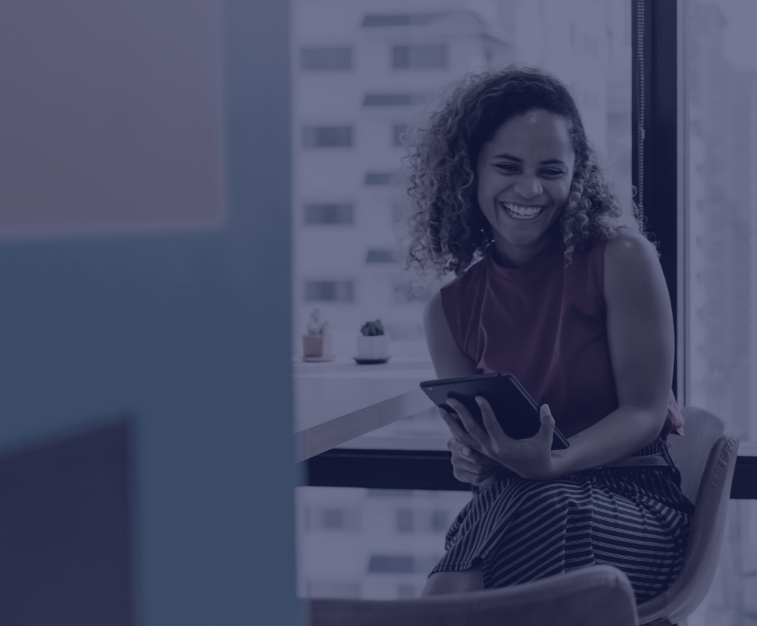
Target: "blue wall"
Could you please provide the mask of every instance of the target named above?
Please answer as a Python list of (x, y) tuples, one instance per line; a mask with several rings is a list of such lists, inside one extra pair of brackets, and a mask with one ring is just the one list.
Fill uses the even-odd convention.
[(224, 4), (224, 52), (228, 221), (218, 230), (1, 242), (0, 249), (0, 445), (7, 447), (68, 431), (99, 418), (127, 413), (135, 417), (137, 612), (143, 625), (300, 624), (299, 607), (295, 599), (293, 487), (298, 478), (293, 464), (290, 323), (290, 225), (288, 3), (229, 0)]

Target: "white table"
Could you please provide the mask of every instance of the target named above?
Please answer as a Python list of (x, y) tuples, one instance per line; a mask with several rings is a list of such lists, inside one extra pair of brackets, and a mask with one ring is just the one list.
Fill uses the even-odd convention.
[[(407, 439), (407, 447), (437, 449), (444, 445), (449, 436), (441, 419), (434, 416), (434, 406), (419, 388), (419, 382), (436, 378), (430, 359), (422, 357), (393, 357), (387, 364), (373, 365), (359, 365), (352, 358), (338, 357), (331, 363), (307, 363), (296, 359), (293, 365), (295, 408), (295, 432), (298, 460), (304, 460), (350, 441), (350, 447), (406, 447), (398, 440)], [(387, 433), (385, 429), (390, 424), (419, 414), (430, 417), (424, 424), (419, 436), (412, 436), (413, 428), (395, 428), (393, 433)], [(355, 439), (370, 433), (372, 439), (368, 441)]]

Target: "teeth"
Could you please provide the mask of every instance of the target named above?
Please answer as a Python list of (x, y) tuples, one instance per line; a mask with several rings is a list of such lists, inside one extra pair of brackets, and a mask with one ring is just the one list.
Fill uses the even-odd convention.
[(538, 206), (536, 207), (527, 207), (510, 202), (501, 202), (502, 205), (511, 216), (517, 219), (533, 219), (540, 213), (543, 207)]

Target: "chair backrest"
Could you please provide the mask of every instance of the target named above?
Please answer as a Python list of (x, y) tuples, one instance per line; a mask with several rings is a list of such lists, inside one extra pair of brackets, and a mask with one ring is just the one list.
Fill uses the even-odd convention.
[(386, 601), (320, 599), (310, 600), (310, 626), (498, 626), (505, 624), (512, 626), (638, 626), (633, 590), (625, 574), (613, 567), (602, 565), (577, 570), (558, 576), (507, 588), (436, 596), (412, 600)]
[(671, 456), (681, 473), (683, 493), (696, 507), (681, 571), (678, 577), (667, 591), (638, 607), (639, 619), (642, 625), (664, 617), (674, 623), (691, 614), (704, 598), (711, 585), (718, 562), (723, 539), (731, 486), (738, 451), (739, 437), (737, 428), (701, 409), (688, 407), (682, 410), (685, 422), (685, 433), (684, 437), (672, 436), (668, 438)]

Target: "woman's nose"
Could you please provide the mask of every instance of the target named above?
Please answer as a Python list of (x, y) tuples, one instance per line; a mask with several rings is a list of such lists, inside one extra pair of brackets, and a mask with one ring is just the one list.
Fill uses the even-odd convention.
[(514, 184), (514, 190), (525, 199), (529, 200), (537, 197), (543, 193), (543, 188), (537, 177), (533, 176), (523, 176)]

